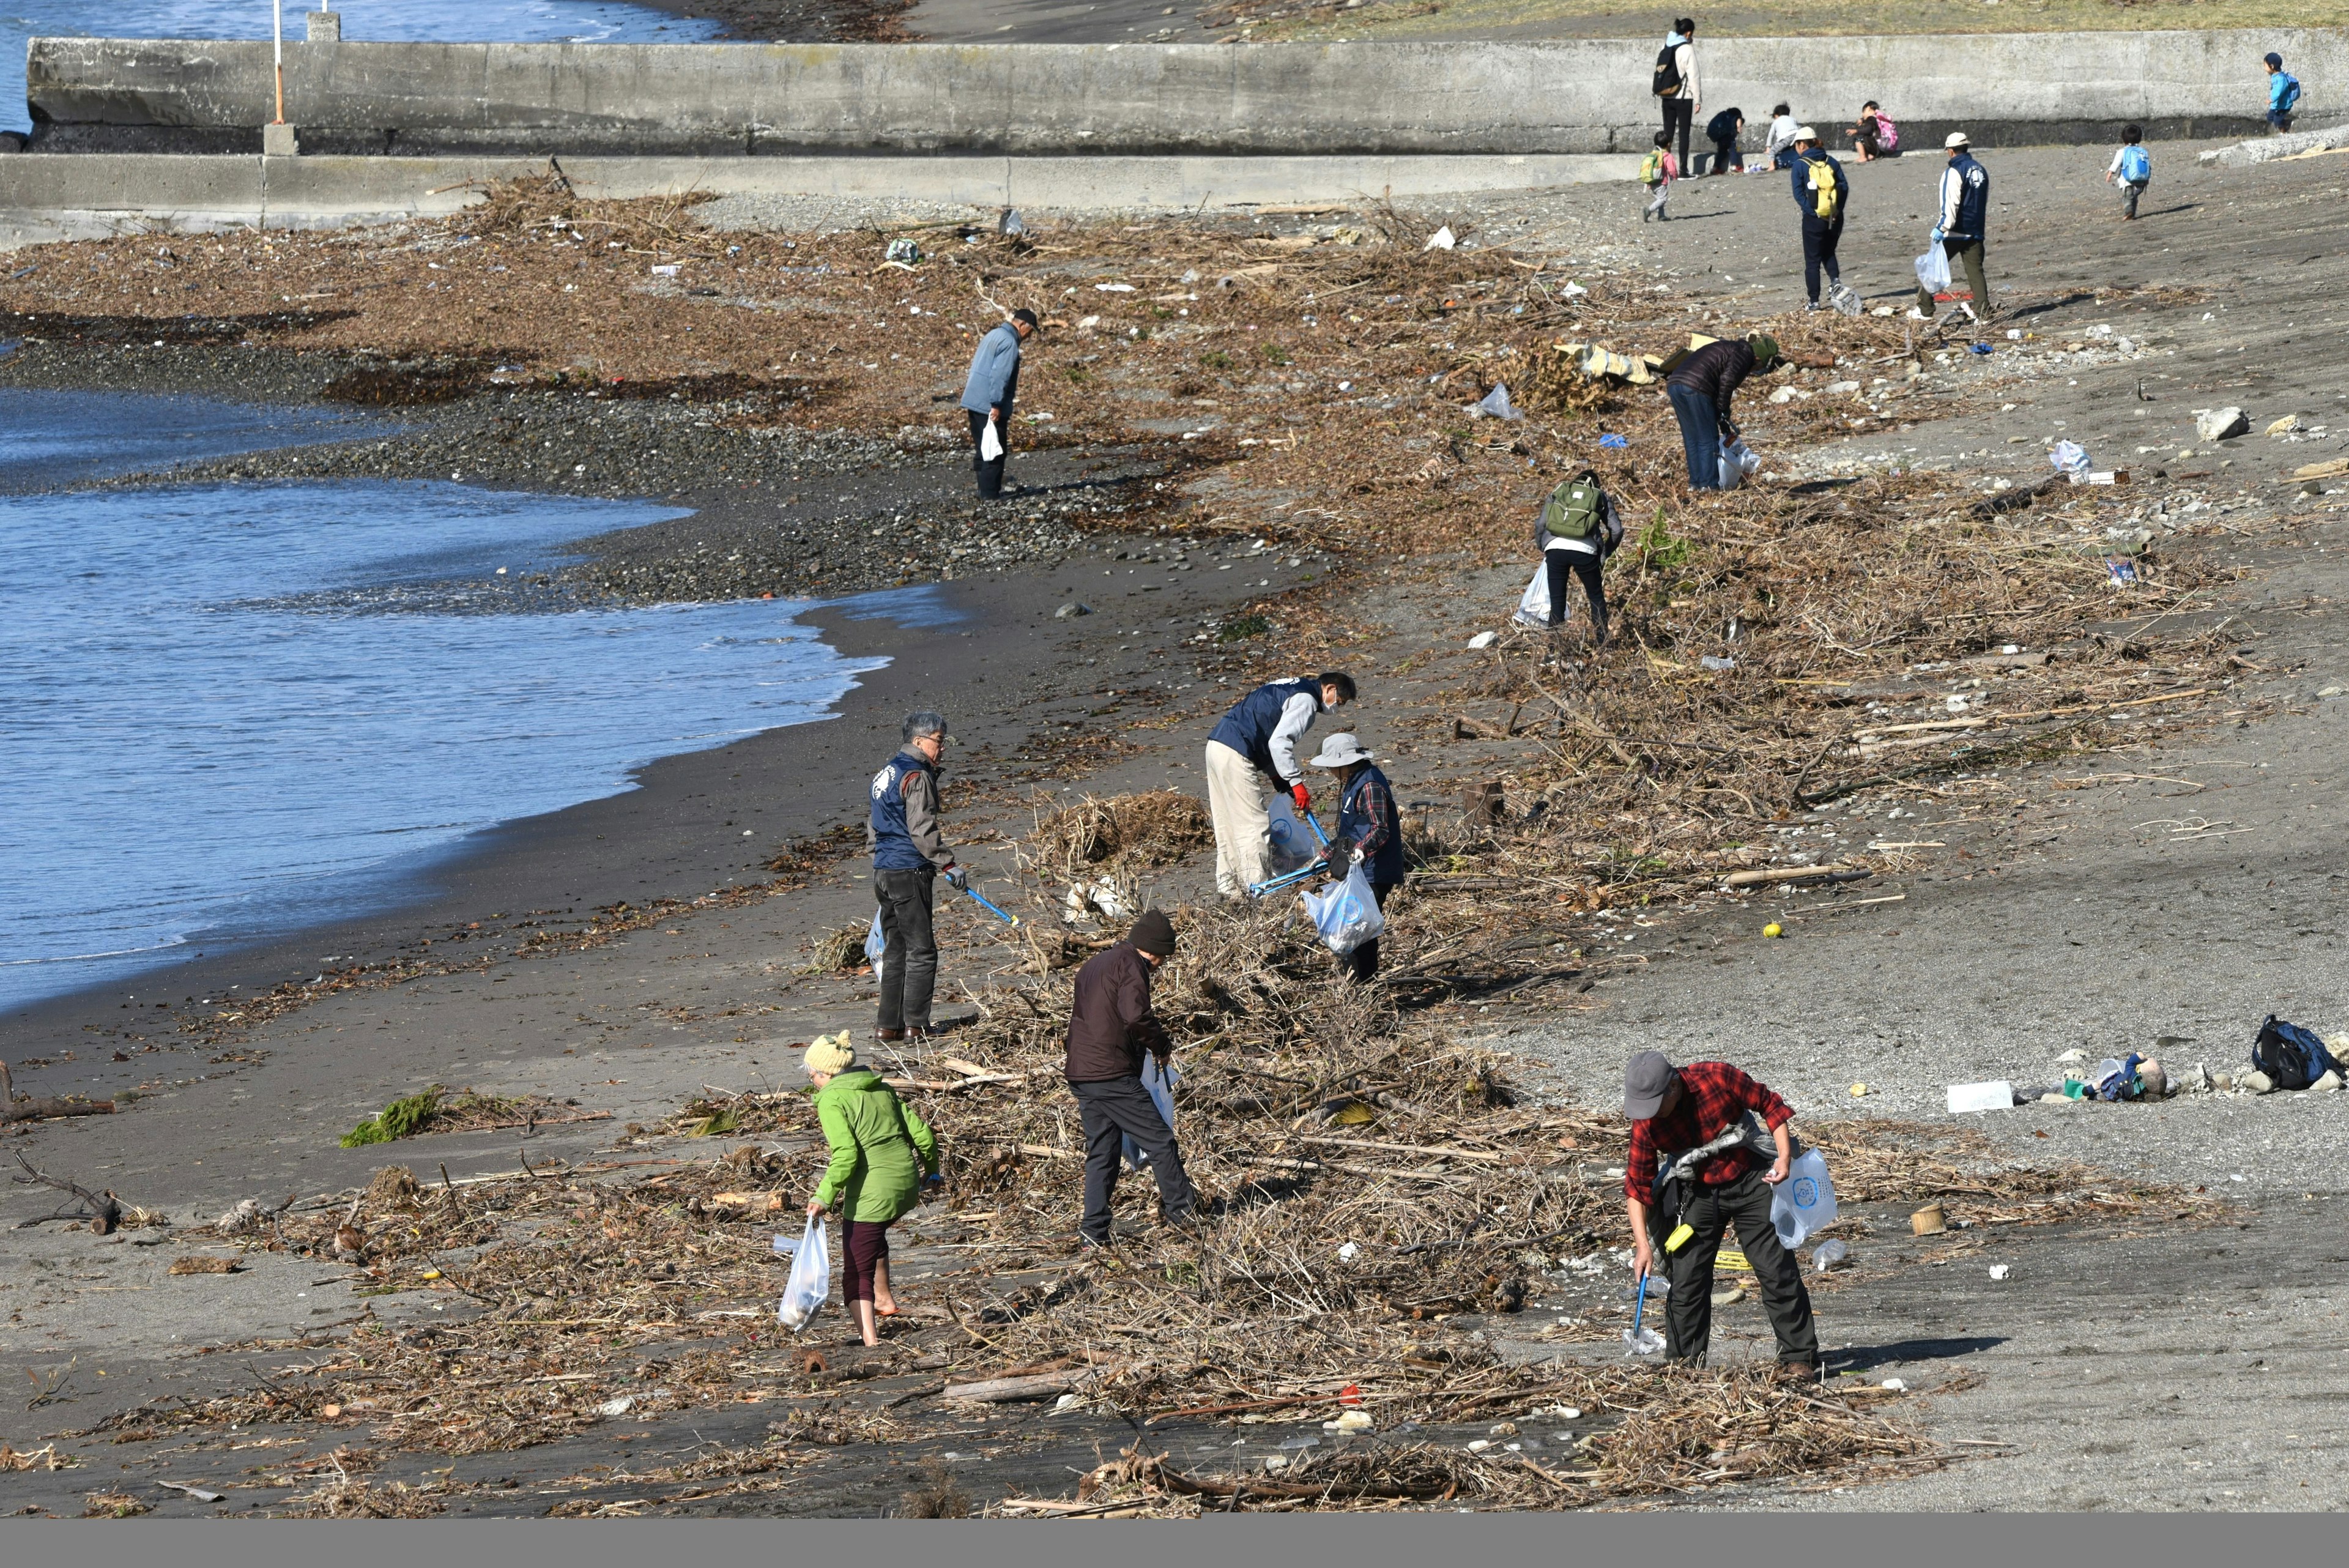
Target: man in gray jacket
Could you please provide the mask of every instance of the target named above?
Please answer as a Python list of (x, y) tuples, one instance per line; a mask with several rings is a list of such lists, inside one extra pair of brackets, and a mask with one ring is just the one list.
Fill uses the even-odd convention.
[[(1023, 344), (1039, 330), (1039, 319), (1032, 310), (1021, 308), (982, 337), (971, 364), (961, 404), (968, 417), (974, 454), (978, 496), (988, 501), (1000, 497), (1002, 489), (1006, 452)], [(992, 426), (997, 446), (993, 457), (987, 455), (987, 433)]]

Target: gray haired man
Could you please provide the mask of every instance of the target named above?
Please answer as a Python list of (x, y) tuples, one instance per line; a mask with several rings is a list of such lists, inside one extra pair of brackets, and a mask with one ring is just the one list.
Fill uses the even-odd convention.
[(871, 781), (868, 835), (881, 926), (886, 945), (880, 967), (878, 1036), (887, 1042), (928, 1033), (938, 954), (933, 927), (934, 881), (940, 873), (957, 888), (967, 887), (967, 877), (940, 837), (936, 774), (945, 745), (951, 742), (943, 716), (926, 710), (907, 715), (902, 725), (903, 747)]

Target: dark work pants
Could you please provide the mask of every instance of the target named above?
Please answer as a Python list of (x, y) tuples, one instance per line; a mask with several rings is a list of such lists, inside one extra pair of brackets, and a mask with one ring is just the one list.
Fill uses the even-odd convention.
[(1669, 135), (1676, 133), (1678, 164), (1683, 174), (1693, 174), (1690, 161), (1690, 152), (1694, 104), (1684, 96), (1677, 95), (1661, 99), (1662, 113), (1662, 130)]
[[(1669, 1200), (1650, 1210), (1652, 1246), (1668, 1276), (1666, 1355), (1671, 1359), (1702, 1365), (1709, 1344), (1715, 1259), (1724, 1236), (1733, 1226), (1758, 1281), (1764, 1308), (1775, 1334), (1780, 1362), (1817, 1365), (1819, 1351), (1816, 1324), (1798, 1261), (1780, 1241), (1770, 1217), (1773, 1188), (1751, 1171), (1722, 1186), (1696, 1186), (1675, 1215)], [(1678, 1223), (1690, 1224), (1695, 1234), (1675, 1252), (1665, 1253), (1664, 1241)]]
[(1713, 142), (1714, 151), (1709, 172), (1713, 175), (1723, 174), (1733, 169), (1742, 171), (1743, 163), (1734, 138), (1724, 140), (1715, 139)]
[[(1379, 964), (1379, 940), (1375, 938), (1358, 946), (1346, 959), (1351, 977), (1360, 981), (1367, 981), (1375, 977)], [(1374, 882), (1371, 884), (1376, 903), (1382, 911), (1389, 897), (1396, 884)]]
[(879, 992), (878, 1026), (885, 1030), (929, 1027), (938, 955), (933, 928), (934, 867), (916, 869), (875, 871), (874, 883), (885, 947)]
[(1668, 382), (1666, 389), (1682, 435), (1690, 487), (1693, 491), (1720, 489), (1719, 462), (1720, 431), (1719, 410), (1711, 396)]
[(1803, 237), (1806, 289), (1810, 302), (1816, 305), (1820, 297), (1822, 270), (1829, 280), (1840, 280), (1837, 251), (1845, 226), (1840, 218), (1826, 223), (1806, 217), (1803, 224)]
[(966, 410), (973, 449), (978, 493), (980, 499), (999, 499), (1002, 490), (1008, 449), (1009, 419), (998, 431), (1006, 449), (1005, 453), (990, 460), (979, 456), (981, 440), (989, 417), (984, 412)]
[(843, 1295), (849, 1302), (875, 1300), (875, 1280), (879, 1268), (888, 1259), (887, 1221), (877, 1222), (848, 1220), (844, 1227)]
[(1071, 1084), (1080, 1106), (1086, 1153), (1081, 1233), (1093, 1242), (1107, 1243), (1112, 1232), (1111, 1198), (1121, 1170), (1123, 1139), (1130, 1136), (1144, 1155), (1157, 1182), (1162, 1212), (1170, 1220), (1190, 1216), (1196, 1195), (1182, 1163), (1174, 1137), (1138, 1075), (1108, 1080)]
[[(1961, 268), (1971, 291), (1974, 314), (1980, 320), (1988, 321), (1990, 313), (1989, 294), (1984, 265), (1984, 243), (1980, 240), (1961, 243), (1944, 243), (1945, 252), (1953, 267)], [(1920, 286), (1918, 293), (1918, 309), (1929, 318), (1935, 314), (1936, 306), (1932, 291)]]
[(2130, 219), (2137, 218), (2138, 201), (2150, 182), (2124, 182), (2118, 186), (2122, 194), (2125, 216)]
[(1588, 597), (1594, 631), (1602, 641), (1608, 634), (1609, 616), (1602, 581), (1602, 557), (1597, 554), (1553, 547), (1543, 552), (1549, 604), (1548, 626), (1556, 628), (1566, 620), (1568, 574), (1579, 577)]

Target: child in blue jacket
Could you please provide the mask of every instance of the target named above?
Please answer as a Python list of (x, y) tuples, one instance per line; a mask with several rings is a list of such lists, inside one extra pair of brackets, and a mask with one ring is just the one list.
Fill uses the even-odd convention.
[(2151, 172), (2150, 153), (2141, 145), (2143, 133), (2140, 127), (2133, 124), (2126, 127), (2124, 144), (2116, 153), (2107, 171), (2107, 182), (2117, 186), (2123, 195), (2123, 214), (2126, 222), (2137, 219), (2139, 198), (2149, 183)]

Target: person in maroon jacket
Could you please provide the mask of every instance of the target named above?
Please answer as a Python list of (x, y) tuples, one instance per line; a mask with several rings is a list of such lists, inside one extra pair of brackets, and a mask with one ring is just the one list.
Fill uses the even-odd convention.
[(1152, 971), (1175, 950), (1174, 932), (1165, 914), (1152, 909), (1137, 919), (1126, 940), (1089, 960), (1076, 977), (1064, 1074), (1080, 1105), (1086, 1150), (1081, 1238), (1089, 1246), (1106, 1246), (1112, 1238), (1112, 1195), (1119, 1175), (1124, 1140), (1130, 1137), (1141, 1151), (1156, 1179), (1163, 1216), (1169, 1223), (1183, 1224), (1192, 1220), (1197, 1197), (1184, 1168), (1174, 1136), (1142, 1081), (1145, 1051), (1165, 1063), (1173, 1045), (1151, 1008)]
[(1744, 339), (1720, 339), (1692, 351), (1667, 378), (1666, 391), (1682, 431), (1691, 492), (1723, 488), (1719, 472), (1721, 442), (1738, 434), (1732, 415), (1731, 398), (1751, 374), (1769, 375), (1783, 358), (1775, 338), (1757, 332)]
[[(1811, 1379), (1818, 1375), (1819, 1347), (1811, 1305), (1795, 1257), (1781, 1243), (1771, 1217), (1772, 1188), (1785, 1179), (1794, 1156), (1787, 1126), (1794, 1113), (1780, 1096), (1730, 1064), (1701, 1061), (1675, 1069), (1662, 1054), (1647, 1050), (1630, 1057), (1625, 1076), (1625, 1111), (1632, 1125), (1624, 1185), (1637, 1272), (1644, 1279), (1653, 1271), (1656, 1249), (1662, 1247), (1671, 1287), (1666, 1302), (1666, 1355), (1672, 1360), (1702, 1366), (1709, 1344), (1713, 1272), (1718, 1249), (1733, 1224), (1757, 1281), (1776, 1339), (1782, 1372)], [(1737, 1137), (1749, 1114), (1767, 1134), (1775, 1157), (1765, 1168), (1754, 1127)], [(1671, 1238), (1684, 1225), (1691, 1233), (1675, 1247)]]

